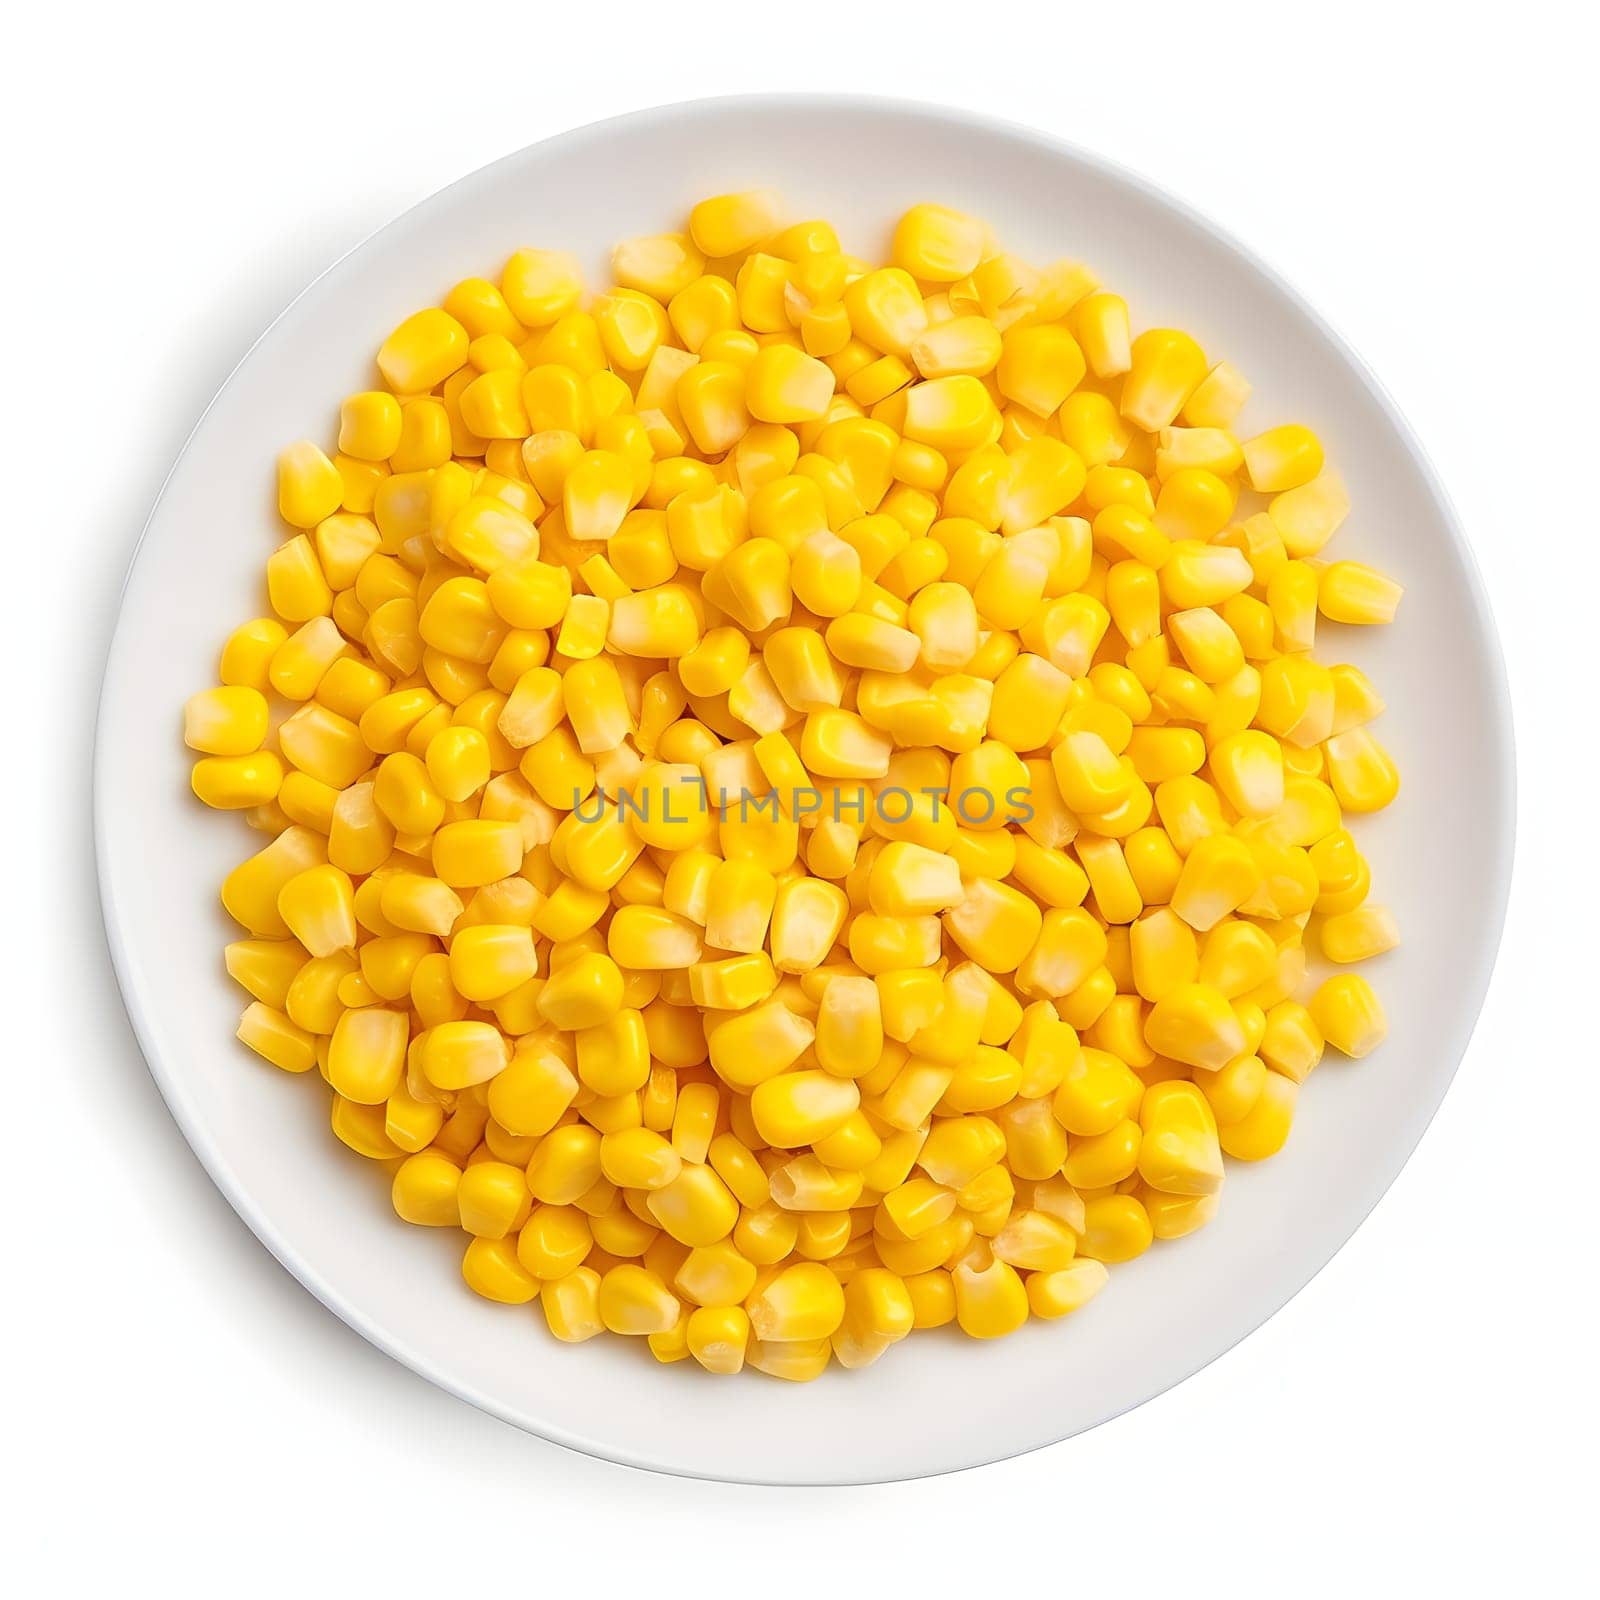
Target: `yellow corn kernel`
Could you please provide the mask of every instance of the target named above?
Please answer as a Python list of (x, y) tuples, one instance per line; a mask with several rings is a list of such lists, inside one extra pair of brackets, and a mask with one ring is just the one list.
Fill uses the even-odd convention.
[(369, 391), (349, 396), (341, 405), (338, 448), (343, 454), (371, 462), (386, 461), (393, 453), (400, 440), (402, 421), (401, 407), (393, 395), (380, 391)]
[(1140, 1108), (1140, 1125), (1143, 1136), (1139, 1144), (1138, 1171), (1146, 1183), (1160, 1192), (1194, 1196), (1216, 1193), (1223, 1181), (1223, 1167), (1216, 1120), (1203, 1094), (1191, 1084), (1175, 1081), (1152, 1085), (1146, 1092)]
[(841, 1078), (859, 1079), (879, 1063), (883, 1053), (884, 1025), (878, 987), (869, 977), (842, 975), (830, 978), (823, 992), (815, 1027), (816, 1057), (825, 1071)]
[(838, 705), (842, 697), (842, 686), (834, 663), (828, 653), (820, 635), (806, 628), (781, 628), (769, 637), (763, 649), (763, 662), (786, 703), (796, 711), (811, 712)]
[(1349, 963), (1369, 959), (1396, 947), (1399, 942), (1398, 926), (1392, 912), (1385, 908), (1364, 905), (1355, 909), (1328, 917), (1321, 926), (1321, 945), (1323, 954), (1331, 961)]
[(1060, 325), (1018, 325), (1005, 332), (1001, 356), (996, 369), (996, 383), (1002, 394), (1043, 418), (1057, 410), (1082, 378), (1086, 369), (1084, 355), (1069, 331)]
[(1029, 1301), (1024, 1282), (1014, 1267), (1004, 1260), (992, 1257), (986, 1264), (958, 1263), (952, 1273), (957, 1324), (970, 1337), (984, 1339), (1001, 1337), (1019, 1328), (1029, 1315)]
[(1211, 750), (1209, 760), (1214, 781), (1225, 799), (1245, 817), (1262, 817), (1277, 811), (1284, 802), (1283, 754), (1278, 742), (1265, 732), (1249, 730), (1223, 738)]
[(1275, 1073), (1267, 1073), (1259, 1096), (1249, 1111), (1236, 1121), (1222, 1123), (1219, 1132), (1221, 1149), (1236, 1160), (1254, 1161), (1264, 1159), (1276, 1153), (1287, 1140), (1300, 1087), (1291, 1078)]
[(828, 626), (824, 635), (828, 648), (837, 660), (847, 665), (884, 673), (905, 673), (916, 662), (921, 647), (917, 635), (906, 628), (859, 611), (836, 617)]
[(296, 1073), (308, 1071), (317, 1064), (317, 1047), (315, 1037), (292, 1021), (287, 1015), (258, 1000), (245, 1009), (235, 1035), (252, 1050), (283, 1070)]
[(632, 504), (634, 493), (633, 471), (627, 459), (611, 451), (591, 450), (580, 457), (567, 474), (562, 486), (562, 507), (567, 533), (574, 539), (582, 541), (603, 541), (616, 534)]
[(832, 1353), (830, 1341), (825, 1338), (799, 1341), (762, 1341), (754, 1338), (749, 1343), (746, 1362), (754, 1369), (768, 1375), (789, 1381), (802, 1382), (814, 1380), (825, 1370)]
[(485, 1298), (504, 1304), (526, 1304), (540, 1294), (540, 1284), (518, 1261), (513, 1247), (505, 1239), (479, 1236), (472, 1238), (463, 1257), (462, 1274), (469, 1287)]
[(470, 1163), (462, 1174), (456, 1196), (462, 1227), (480, 1239), (500, 1240), (523, 1225), (532, 1204), (522, 1169), (504, 1162), (486, 1160)]
[(689, 1352), (706, 1371), (719, 1374), (734, 1374), (743, 1369), (749, 1344), (750, 1328), (748, 1315), (741, 1305), (702, 1305), (689, 1314), (686, 1335)]
[(927, 203), (911, 207), (896, 223), (891, 248), (892, 263), (914, 277), (928, 282), (951, 283), (967, 277), (977, 266), (988, 241), (988, 231), (983, 222), (943, 206)]
[(1192, 338), (1177, 330), (1151, 329), (1131, 341), (1130, 364), (1123, 382), (1120, 407), (1122, 415), (1151, 434), (1170, 426), (1208, 374), (1204, 354)]
[(1238, 641), (1238, 636), (1209, 605), (1193, 611), (1175, 611), (1166, 621), (1166, 628), (1189, 670), (1203, 683), (1221, 683), (1234, 676), (1245, 663), (1245, 651)]
[(599, 1310), (601, 1276), (588, 1266), (580, 1266), (572, 1271), (543, 1285), (541, 1299), (548, 1328), (554, 1337), (566, 1343), (583, 1342), (601, 1333), (605, 1326)]
[(517, 1258), (526, 1270), (541, 1280), (561, 1278), (576, 1270), (590, 1253), (594, 1239), (589, 1219), (574, 1205), (536, 1204), (519, 1232), (516, 1248)]
[(1274, 493), (1296, 489), (1316, 478), (1323, 467), (1323, 448), (1315, 434), (1301, 425), (1285, 425), (1267, 431), (1243, 442), (1242, 449), (1245, 468), (1253, 488), (1261, 493)]
[(909, 916), (938, 913), (960, 904), (965, 897), (958, 866), (948, 857), (913, 843), (897, 841), (889, 843), (877, 856), (869, 873), (868, 892), (873, 912), (885, 916)]
[(918, 373), (926, 380), (961, 374), (980, 378), (994, 370), (1001, 357), (1003, 345), (1000, 333), (988, 319), (980, 316), (955, 317), (925, 328), (910, 345), (909, 356)]
[[(711, 1064), (721, 1078), (732, 1087), (747, 1091), (793, 1064), (809, 1046), (815, 1028), (776, 999), (719, 1022), (707, 1032)], [(783, 963), (776, 958), (774, 963), (782, 970)]]
[(462, 725), (439, 730), (427, 744), (425, 766), (429, 781), (444, 800), (451, 803), (460, 803), (469, 799), (487, 784), (491, 775), (490, 749), (484, 736), (475, 729)]
[(1251, 392), (1251, 385), (1231, 363), (1223, 362), (1213, 367), (1193, 392), (1183, 407), (1182, 416), (1186, 425), (1196, 427), (1230, 429)]
[(1072, 326), (1090, 368), (1097, 378), (1108, 378), (1126, 373), (1132, 365), (1132, 343), (1128, 306), (1121, 297), (1107, 293), (1090, 294), (1073, 309)]
[(1326, 544), (1348, 516), (1350, 504), (1346, 487), (1337, 473), (1329, 470), (1303, 485), (1274, 496), (1268, 505), (1266, 525), (1277, 536), (1288, 555), (1298, 559), (1313, 556)]
[(491, 1002), (508, 994), (536, 975), (539, 967), (530, 928), (511, 925), (482, 924), (461, 929), (449, 943), (450, 979), (456, 991), (467, 1000), (481, 1004)]
[(1381, 809), (1392, 802), (1399, 790), (1399, 776), (1393, 760), (1364, 726), (1358, 726), (1328, 739), (1323, 747), (1326, 755), (1328, 780), (1339, 803), (1345, 810), (1364, 813)]
[(999, 423), (998, 410), (981, 380), (967, 374), (955, 374), (921, 382), (907, 390), (903, 431), (906, 438), (945, 453), (971, 449), (987, 441)]
[(343, 1012), (334, 1027), (328, 1050), (326, 1075), (333, 1088), (346, 1099), (362, 1104), (376, 1104), (391, 1097), (403, 1078), (409, 1029), (406, 1013), (371, 1006)]
[(524, 854), (520, 827), (516, 823), (505, 821), (466, 820), (446, 824), (438, 829), (433, 841), (433, 862), (435, 874), (453, 888), (480, 886), (514, 874), (521, 866)]
[(1125, 1118), (1102, 1134), (1074, 1139), (1063, 1167), (1063, 1175), (1072, 1186), (1080, 1190), (1092, 1190), (1110, 1187), (1121, 1182), (1136, 1170), (1142, 1136), (1139, 1124)]
[(261, 618), (241, 625), (230, 636), (222, 651), (219, 666), (219, 677), (223, 685), (231, 687), (247, 687), (263, 693), (269, 685), (270, 662), (289, 634), (282, 623), (273, 618)]
[(214, 756), (243, 756), (258, 750), (266, 736), (268, 723), (268, 707), (265, 698), (256, 688), (240, 685), (211, 689), (191, 697), (186, 703), (184, 713), (184, 741), (190, 748)]
[(330, 1126), (336, 1137), (363, 1158), (378, 1161), (387, 1161), (400, 1156), (402, 1152), (386, 1135), (386, 1108), (360, 1105), (335, 1094), (330, 1117)]
[(961, 903), (946, 913), (943, 923), (952, 940), (970, 957), (992, 973), (1014, 972), (1040, 938), (1044, 915), (1030, 899), (1008, 885), (993, 880), (979, 879), (970, 884)]
[(1228, 526), (1235, 504), (1234, 491), (1226, 481), (1213, 472), (1202, 468), (1185, 466), (1172, 471), (1166, 478), (1157, 497), (1155, 523), (1169, 539), (1209, 540)]
[(1097, 814), (1109, 811), (1124, 799), (1130, 788), (1130, 775), (1100, 734), (1091, 730), (1067, 733), (1051, 754), (1051, 766), (1063, 800), (1075, 812)]
[(747, 379), (743, 369), (727, 361), (701, 361), (681, 374), (674, 392), (675, 401), (691, 438), (698, 449), (711, 454), (720, 454), (732, 447), (749, 427), (751, 416), (747, 402)]
[(1172, 989), (1154, 1004), (1144, 1026), (1146, 1041), (1161, 1056), (1216, 1071), (1244, 1052), (1245, 1040), (1242, 1027), (1223, 993), (1207, 985), (1191, 982)]
[(701, 959), (703, 951), (701, 930), (689, 921), (661, 908), (643, 905), (622, 906), (613, 916), (607, 936), (608, 948), (614, 961), (626, 968), (637, 971), (663, 971), (689, 968)]
[(858, 1368), (874, 1362), (889, 1346), (909, 1334), (915, 1322), (915, 1308), (905, 1282), (895, 1274), (879, 1267), (868, 1267), (854, 1274), (844, 1286), (845, 1316), (833, 1339), (834, 1355), (845, 1368)]
[(1065, 714), (1072, 691), (1072, 679), (1044, 658), (1026, 653), (1020, 655), (996, 678), (987, 729), (992, 739), (1015, 752), (1025, 752), (1043, 748)]
[(803, 1262), (786, 1268), (752, 1294), (745, 1305), (755, 1337), (764, 1341), (792, 1342), (828, 1338), (844, 1321), (845, 1295), (839, 1281), (825, 1265)]
[(664, 1188), (677, 1178), (683, 1166), (682, 1158), (660, 1134), (643, 1127), (634, 1127), (607, 1133), (601, 1139), (600, 1151), (601, 1171), (606, 1178), (621, 1188), (652, 1190)]
[(745, 373), (745, 395), (750, 414), (760, 421), (789, 424), (811, 421), (824, 415), (834, 394), (834, 374), (818, 359), (792, 347), (775, 343), (760, 351)]
[(537, 1001), (540, 1014), (555, 1027), (567, 1030), (595, 1027), (607, 1021), (622, 1009), (623, 993), (622, 976), (613, 958), (596, 952), (587, 952), (552, 972)]
[(1348, 1057), (1359, 1058), (1371, 1052), (1387, 1035), (1387, 1020), (1378, 999), (1365, 979), (1358, 974), (1342, 973), (1327, 979), (1318, 989), (1307, 1004), (1310, 1017), (1326, 1041)]
[(1327, 669), (1334, 698), (1330, 733), (1336, 735), (1346, 733), (1371, 721), (1384, 712), (1385, 703), (1365, 674), (1351, 664), (1340, 664)]
[[(675, 332), (688, 350), (698, 352), (712, 334), (738, 326), (737, 300), (734, 287), (727, 279), (710, 275), (701, 275), (694, 278), (672, 294), (667, 305), (668, 317)], [(664, 256), (671, 246), (658, 246), (657, 253)]]
[(348, 875), (333, 865), (312, 866), (290, 878), (278, 892), (278, 910), (286, 926), (314, 958), (354, 948), (357, 936), (352, 884)]
[(378, 352), (377, 363), (386, 383), (399, 395), (425, 394), (466, 363), (470, 339), (466, 329), (445, 311), (428, 307), (405, 320), (389, 336)]
[(763, 1002), (778, 985), (778, 975), (764, 949), (749, 955), (732, 955), (721, 962), (696, 962), (690, 969), (690, 996), (695, 1004), (709, 1011), (744, 1011)]
[(1325, 1043), (1321, 1029), (1308, 1008), (1292, 1000), (1284, 1000), (1266, 1012), (1263, 1034), (1257, 1051), (1267, 1067), (1302, 1084), (1321, 1059)]
[(1133, 1114), (1144, 1088), (1125, 1062), (1105, 1051), (1093, 1048), (1067, 1049), (1065, 1068), (1051, 1104), (1055, 1119), (1075, 1137), (1090, 1139), (1105, 1135)]
[(861, 1098), (855, 1082), (821, 1071), (791, 1071), (778, 1074), (757, 1085), (751, 1094), (750, 1109), (757, 1130), (770, 1147), (792, 1149), (817, 1143), (844, 1125), (856, 1110)]
[(1042, 1210), (1019, 1210), (1012, 1213), (991, 1242), (996, 1257), (1023, 1271), (1048, 1273), (1063, 1270), (1071, 1264), (1076, 1252), (1075, 1233), (1064, 1221)]
[(1079, 1248), (1082, 1255), (1104, 1263), (1116, 1263), (1132, 1259), (1147, 1250), (1154, 1237), (1149, 1213), (1134, 1195), (1114, 1194), (1088, 1200), (1085, 1204), (1085, 1227)]
[(1081, 1259), (1054, 1270), (1031, 1273), (1027, 1281), (1028, 1302), (1032, 1315), (1046, 1320), (1059, 1318), (1080, 1309), (1104, 1287), (1110, 1276), (1101, 1260)]
[(903, 1280), (913, 1308), (913, 1326), (918, 1329), (946, 1326), (955, 1319), (955, 1306), (953, 1281), (949, 1272), (937, 1269), (908, 1276)]
[(807, 770), (818, 776), (846, 778), (876, 778), (887, 774), (891, 745), (889, 738), (866, 724), (856, 713), (825, 707), (810, 712), (805, 719), (799, 755)]
[(740, 541), (742, 534), (739, 519), (739, 505), (722, 489), (693, 487), (675, 496), (666, 507), (668, 537), (674, 554), (682, 566), (698, 572), (708, 572), (719, 564)]
[(689, 214), (689, 231), (696, 248), (708, 257), (719, 258), (741, 254), (771, 237), (781, 225), (783, 206), (780, 197), (770, 190), (753, 190), (709, 198), (698, 203)]
[(582, 275), (576, 259), (564, 252), (528, 248), (516, 251), (507, 262), (502, 274), (500, 289), (506, 304), (516, 320), (529, 329), (549, 327), (577, 308), (582, 292)]
[(409, 1156), (396, 1171), (391, 1190), (392, 1205), (402, 1220), (421, 1226), (454, 1227), (461, 1225), (457, 1194), (463, 1170), (446, 1156), (436, 1150), (423, 1150)]
[(285, 448), (279, 455), (277, 466), (279, 514), (293, 526), (308, 530), (340, 510), (344, 495), (343, 481), (336, 467), (316, 445), (308, 441), (300, 441)]
[(328, 615), (333, 602), (333, 593), (323, 573), (312, 541), (302, 534), (284, 543), (267, 560), (268, 596), (273, 609), (285, 622), (302, 623), (314, 617)]
[(294, 978), (308, 960), (303, 948), (293, 939), (251, 939), (231, 942), (224, 948), (225, 964), (228, 974), (253, 996), (271, 1009), (283, 1010)]
[(546, 1134), (554, 1127), (578, 1093), (578, 1083), (566, 1063), (548, 1051), (520, 1046), (503, 1070), (489, 1083), (488, 1107), (497, 1122), (515, 1135), (536, 1137)]
[(579, 1200), (601, 1177), (600, 1153), (602, 1137), (595, 1129), (579, 1124), (565, 1124), (557, 1127), (540, 1140), (526, 1170), (526, 1180), (533, 1199), (551, 1205), (570, 1205)]
[(1403, 590), (1399, 584), (1371, 568), (1353, 561), (1337, 561), (1324, 568), (1318, 580), (1318, 606), (1323, 615), (1336, 622), (1355, 624), (1387, 623), (1393, 621)]
[(1205, 939), (1200, 962), (1199, 981), (1217, 988), (1231, 1000), (1243, 996), (1267, 983), (1275, 974), (1279, 951), (1264, 929), (1245, 921), (1227, 918), (1216, 925)]
[(790, 574), (795, 597), (818, 617), (840, 618), (852, 609), (860, 596), (862, 581), (861, 559), (857, 551), (825, 527), (807, 536), (793, 553)]
[(728, 1236), (739, 1216), (739, 1203), (712, 1166), (683, 1163), (677, 1175), (667, 1184), (648, 1193), (647, 1209), (664, 1231), (681, 1244), (694, 1248), (713, 1245)]
[(1065, 909), (1053, 908), (1045, 911), (1039, 935), (1016, 969), (1016, 986), (1024, 995), (1035, 999), (1065, 996), (1079, 987), (1104, 962), (1107, 946), (1104, 928), (1094, 916), (1079, 906)]
[(430, 1083), (439, 1089), (458, 1090), (488, 1081), (506, 1067), (510, 1053), (505, 1036), (493, 1024), (464, 1020), (439, 1024), (420, 1037), (419, 1062), (421, 1070)]

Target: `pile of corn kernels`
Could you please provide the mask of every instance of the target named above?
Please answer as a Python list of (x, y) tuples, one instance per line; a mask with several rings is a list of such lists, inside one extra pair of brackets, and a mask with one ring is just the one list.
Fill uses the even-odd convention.
[(279, 512), (294, 533), (266, 559), (268, 614), (237, 629), (184, 720), (196, 794), (273, 837), (225, 880), (222, 903), (249, 936), (227, 946), (227, 970), (252, 996), (238, 1036), (271, 1064), (330, 1084), (334, 1133), (388, 1175), (400, 1218), (465, 1231), (464, 1281), (486, 1299), (534, 1309), (558, 1340), (631, 1334), (659, 1360), (797, 1379), (871, 1363), (909, 1332), (948, 1324), (984, 1339), (1082, 1307), (1119, 1264), (1215, 1215), (1226, 1162), (1274, 1155), (1325, 1045), (1362, 1057), (1386, 1031), (1365, 979), (1343, 970), (1305, 996), (1308, 950), (1342, 965), (1383, 953), (1398, 938), (1344, 818), (1389, 804), (1399, 778), (1368, 726), (1384, 705), (1358, 667), (1314, 659), (1316, 624), (1389, 622), (1401, 589), (1365, 564), (1319, 557), (1349, 506), (1306, 427), (1237, 428), (1248, 382), (1179, 330), (1131, 332), (1128, 306), (1076, 262), (1035, 269), (997, 247), (984, 223), (933, 204), (900, 218), (885, 267), (846, 254), (826, 222), (785, 223), (777, 197), (758, 191), (701, 202), (683, 233), (626, 240), (612, 257), (616, 286), (590, 298), (569, 255), (519, 249), (496, 283), (470, 278), (393, 330), (376, 356), (381, 385), (343, 401), (335, 453), (300, 441), (278, 458)]

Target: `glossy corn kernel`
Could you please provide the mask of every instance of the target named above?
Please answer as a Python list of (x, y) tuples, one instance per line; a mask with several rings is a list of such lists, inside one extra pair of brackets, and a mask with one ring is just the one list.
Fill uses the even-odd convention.
[(1318, 582), (1318, 605), (1323, 615), (1336, 622), (1360, 624), (1387, 623), (1393, 621), (1403, 590), (1399, 584), (1363, 564), (1349, 561), (1336, 561), (1323, 569)]
[(956, 1322), (969, 1337), (981, 1339), (1002, 1337), (1020, 1327), (1029, 1315), (1028, 1294), (1022, 1278), (1012, 1264), (992, 1256), (988, 1263), (981, 1266), (963, 1261), (953, 1271)]
[(1131, 342), (1129, 367), (1124, 378), (1120, 409), (1124, 417), (1152, 434), (1171, 425), (1207, 374), (1205, 356), (1193, 339), (1178, 330), (1147, 330)]
[(1391, 621), (1401, 589), (1365, 564), (1324, 556), (1351, 505), (1310, 430), (1240, 426), (1250, 384), (1177, 329), (1138, 329), (1128, 304), (1073, 261), (1037, 269), (996, 247), (983, 221), (929, 202), (900, 217), (885, 265), (850, 256), (826, 222), (784, 223), (776, 196), (755, 190), (702, 201), (681, 231), (625, 240), (592, 301), (570, 255), (532, 246), (399, 325), (379, 352), (384, 387), (347, 396), (334, 439), (291, 444), (279, 461), (279, 508), (294, 534), (265, 560), (271, 615), (240, 627), (183, 718), (197, 795), (273, 836), (223, 884), (224, 907), (245, 929), (226, 965), (251, 998), (238, 1037), (267, 1061), (329, 1082), (335, 1136), (388, 1171), (399, 1218), (468, 1233), (462, 1276), (485, 1299), (542, 1306), (554, 1338), (639, 1337), (656, 1361), (799, 1380), (884, 1360), (911, 1330), (952, 1324), (981, 1339), (1082, 1308), (1120, 1263), (1216, 1214), (1228, 1160), (1262, 1160), (1286, 1143), (1298, 1090), (1327, 1047), (1364, 1055), (1386, 1026), (1372, 989), (1347, 970), (1305, 994), (1308, 957), (1365, 961), (1398, 940), (1349, 819), (1395, 799), (1399, 772), (1372, 731), (1384, 702), (1358, 667), (1315, 660), (1317, 624)]
[(841, 1325), (845, 1312), (844, 1292), (834, 1274), (821, 1264), (801, 1263), (784, 1269), (751, 1296), (745, 1305), (755, 1337), (762, 1340), (787, 1342), (827, 1338)]
[(981, 382), (968, 374), (937, 377), (915, 385), (906, 394), (904, 422), (905, 437), (944, 452), (970, 449), (984, 442), (999, 418), (993, 401)]
[(744, 374), (746, 404), (752, 417), (765, 422), (791, 424), (816, 420), (825, 414), (834, 392), (834, 374), (818, 359), (792, 347), (776, 343), (760, 351)]
[(689, 218), (689, 231), (697, 248), (707, 256), (718, 258), (741, 254), (767, 239), (778, 230), (783, 216), (782, 200), (773, 191), (762, 189), (724, 195), (703, 200), (692, 209)]
[(379, 349), (376, 362), (390, 388), (398, 394), (424, 394), (442, 382), (466, 362), (470, 340), (466, 329), (447, 312), (430, 308), (419, 311), (399, 325)]
[(968, 276), (979, 265), (989, 234), (983, 222), (943, 206), (922, 203), (909, 209), (896, 224), (891, 249), (894, 264), (920, 280), (948, 284)]
[(1365, 727), (1357, 727), (1329, 738), (1324, 745), (1329, 782), (1341, 806), (1352, 812), (1367, 812), (1381, 809), (1393, 801), (1399, 790), (1399, 772), (1389, 755)]
[(1242, 442), (1244, 465), (1252, 487), (1259, 492), (1274, 493), (1298, 488), (1316, 478), (1323, 467), (1323, 449), (1315, 434), (1303, 426), (1285, 424)]
[(1387, 1019), (1380, 1004), (1367, 981), (1357, 974), (1338, 974), (1323, 983), (1308, 1002), (1309, 1015), (1325, 1041), (1345, 1055), (1357, 1058), (1364, 1056), (1381, 1043), (1387, 1032)]

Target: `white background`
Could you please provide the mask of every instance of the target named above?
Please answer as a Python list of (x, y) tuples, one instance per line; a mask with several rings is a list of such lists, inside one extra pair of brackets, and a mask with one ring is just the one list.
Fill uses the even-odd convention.
[[(764, 1594), (1041, 1592), (1334, 1593), (1425, 1584), (1465, 1595), (1579, 1579), (1593, 1500), (1596, 1001), (1596, 372), (1594, 28), (1572, 7), (1523, 2), (1509, 12), (1356, 4), (912, 7), (875, 0), (784, 8), (274, 3), (262, 8), (40, 7), (8, 23), (0, 319), (7, 715), (3, 767), (6, 1036), (4, 1414), (7, 1567), (34, 1567), (16, 1592), (58, 1595), (147, 1575), (173, 1595), (345, 1586), (605, 1592), (628, 1563), (663, 1598), (739, 1584)], [(1263, 1330), (1177, 1391), (1095, 1432), (1021, 1460), (932, 1482), (833, 1492), (745, 1489), (653, 1477), (568, 1454), (480, 1415), (391, 1363), (324, 1311), (269, 1258), (212, 1188), (161, 1105), (124, 1022), (100, 936), (89, 841), (87, 773), (95, 695), (123, 572), (143, 517), (192, 422), (253, 338), (307, 280), (389, 217), (467, 170), (550, 133), (645, 104), (741, 90), (830, 88), (915, 96), (1028, 121), (1119, 160), (1204, 209), (1298, 285), (1380, 373), (1438, 465), (1483, 567), (1503, 635), (1517, 712), (1521, 818), (1516, 881), (1500, 964), (1476, 1037), (1436, 1123), (1387, 1199), (1329, 1268)]]

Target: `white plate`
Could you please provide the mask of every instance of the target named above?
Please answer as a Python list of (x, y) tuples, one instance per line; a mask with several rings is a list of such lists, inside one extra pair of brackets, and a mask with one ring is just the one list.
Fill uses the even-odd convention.
[[(761, 1482), (846, 1484), (952, 1471), (1058, 1441), (1152, 1397), (1209, 1362), (1277, 1310), (1329, 1260), (1391, 1183), (1441, 1101), (1480, 1009), (1501, 926), (1513, 846), (1513, 757), (1504, 677), (1483, 588), (1439, 486), (1408, 429), (1362, 364), (1285, 284), (1205, 221), (1143, 182), (1041, 134), (946, 111), (859, 99), (796, 97), (705, 102), (641, 113), (570, 133), (501, 160), (411, 210), (316, 280), (258, 341), (202, 418), (162, 492), (134, 559), (108, 663), (98, 730), (95, 823), (105, 914), (119, 979), (147, 1060), (177, 1120), (219, 1187), (268, 1248), (331, 1310), (412, 1369), (506, 1421), (592, 1454), (664, 1471)], [(262, 842), (233, 817), (203, 814), (190, 798), (178, 727), (183, 699), (213, 679), (218, 648), (232, 625), (263, 610), (262, 562), (283, 534), (272, 513), (273, 455), (289, 439), (332, 435), (339, 397), (370, 382), (372, 352), (394, 324), (468, 274), (490, 274), (522, 243), (574, 248), (600, 276), (618, 237), (678, 226), (696, 197), (756, 185), (781, 187), (798, 215), (827, 215), (857, 251), (881, 254), (890, 223), (909, 203), (932, 197), (990, 218), (1004, 243), (1029, 258), (1083, 257), (1132, 304), (1136, 325), (1181, 325), (1252, 378), (1251, 429), (1293, 419), (1314, 425), (1349, 482), (1355, 508), (1335, 550), (1381, 564), (1408, 588), (1396, 627), (1324, 631), (1318, 654), (1360, 662), (1390, 700), (1380, 731), (1404, 771), (1400, 802), (1359, 827), (1380, 901), (1395, 907), (1406, 943), (1371, 971), (1392, 1019), (1388, 1044), (1359, 1065), (1331, 1055), (1307, 1083), (1290, 1145), (1269, 1164), (1231, 1167), (1219, 1220), (1201, 1233), (1114, 1269), (1109, 1287), (1083, 1314), (984, 1345), (945, 1332), (913, 1336), (872, 1369), (797, 1387), (759, 1377), (712, 1379), (688, 1363), (663, 1368), (619, 1338), (567, 1348), (548, 1338), (538, 1310), (490, 1306), (459, 1282), (459, 1239), (395, 1220), (381, 1171), (348, 1155), (327, 1130), (323, 1085), (268, 1069), (231, 1038), (243, 998), (223, 976), (220, 948), (235, 933), (216, 901), (224, 871)]]

